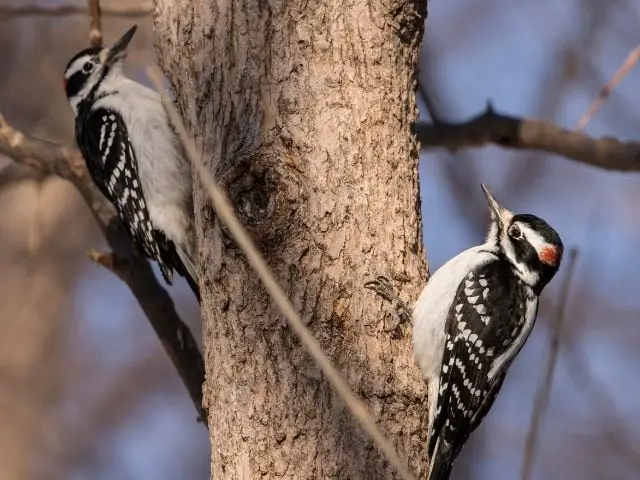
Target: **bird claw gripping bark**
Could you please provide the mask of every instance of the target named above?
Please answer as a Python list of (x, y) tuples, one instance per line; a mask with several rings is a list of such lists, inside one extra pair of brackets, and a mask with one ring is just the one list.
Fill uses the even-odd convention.
[(402, 336), (405, 332), (400, 328), (411, 323), (412, 314), (411, 310), (405, 302), (401, 300), (394, 290), (390, 280), (383, 276), (378, 276), (375, 280), (369, 281), (365, 283), (364, 287), (373, 291), (391, 304), (391, 314), (393, 319), (393, 323), (391, 327), (385, 327), (385, 332), (395, 332), (397, 336)]

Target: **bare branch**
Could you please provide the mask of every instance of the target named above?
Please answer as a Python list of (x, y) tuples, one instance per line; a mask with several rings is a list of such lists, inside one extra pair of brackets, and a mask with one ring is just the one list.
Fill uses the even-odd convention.
[(92, 47), (102, 47), (103, 43), (101, 28), (101, 11), (100, 0), (88, 0), (88, 5), (91, 19), (89, 36), (90, 38), (90, 43)]
[(593, 102), (585, 114), (580, 119), (575, 128), (576, 131), (582, 131), (601, 107), (614, 89), (637, 63), (640, 59), (640, 45), (630, 52), (621, 66), (608, 83), (603, 87), (598, 96)]
[(362, 428), (367, 433), (397, 472), (400, 478), (407, 480), (416, 479), (404, 460), (400, 458), (393, 445), (384, 435), (378, 427), (362, 401), (353, 393), (340, 374), (323, 351), (321, 346), (308, 330), (282, 288), (277, 282), (264, 259), (245, 230), (230, 204), (226, 195), (206, 168), (176, 108), (166, 94), (162, 86), (162, 74), (156, 66), (148, 69), (147, 74), (162, 98), (162, 103), (177, 132), (186, 154), (198, 174), (201, 183), (209, 195), (216, 212), (225, 223), (234, 239), (270, 295), (284, 315), (290, 326), (336, 392), (345, 403)]
[[(89, 8), (78, 5), (42, 5), (30, 5), (0, 6), (0, 20), (18, 17), (33, 16), (61, 17), (75, 15), (90, 15)], [(152, 2), (148, 1), (135, 5), (108, 5), (102, 7), (101, 12), (103, 16), (120, 17), (139, 17), (149, 15), (152, 11)]]
[(148, 319), (187, 388), (200, 417), (206, 426), (207, 413), (202, 406), (202, 387), (205, 377), (204, 362), (193, 337), (187, 326), (182, 322), (168, 293), (160, 284), (154, 274), (150, 264), (146, 259), (137, 254), (128, 234), (109, 203), (100, 193), (90, 177), (80, 152), (72, 148), (29, 137), (13, 129), (0, 114), (0, 152), (20, 163), (26, 165), (43, 174), (55, 174), (69, 181), (78, 189), (96, 220), (114, 253), (95, 255), (92, 258), (111, 270), (128, 285)]
[(467, 122), (459, 123), (447, 123), (439, 122), (434, 124), (420, 123), (416, 125), (416, 133), (423, 149), (439, 147), (453, 149), (476, 147), (492, 144), (507, 148), (542, 151), (559, 155), (583, 163), (608, 170), (629, 171), (640, 171), (640, 142), (623, 142), (611, 137), (593, 138), (585, 134), (566, 129), (548, 121), (513, 117), (496, 113), (489, 105), (485, 111)]
[(569, 253), (566, 276), (561, 290), (559, 307), (556, 318), (552, 323), (552, 332), (550, 338), (549, 350), (544, 374), (534, 402), (534, 406), (527, 438), (525, 445), (523, 464), (521, 476), (522, 480), (530, 480), (532, 472), (539, 432), (547, 410), (555, 368), (557, 362), (563, 325), (565, 320), (571, 282), (574, 272), (578, 252), (577, 248), (572, 248)]

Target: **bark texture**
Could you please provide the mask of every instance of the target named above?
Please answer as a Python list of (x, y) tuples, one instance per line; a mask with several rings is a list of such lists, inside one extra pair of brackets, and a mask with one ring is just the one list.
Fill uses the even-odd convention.
[[(380, 2), (372, 0), (329, 1), (303, 0), (156, 0), (154, 12), (159, 60), (175, 91), (179, 107), (210, 168), (227, 191), (240, 216), (306, 322), (353, 389), (364, 398), (376, 418), (417, 472), (426, 467), (425, 394), (423, 382), (413, 359), (409, 335), (398, 340), (382, 330), (389, 308), (362, 285), (380, 272), (396, 280), (404, 298), (414, 302), (426, 277), (419, 208), (417, 144), (411, 130), (417, 115), (414, 93), (417, 58), (425, 13), (425, 0)], [(212, 445), (212, 468), (215, 479), (274, 478), (395, 478), (394, 473), (355, 422), (288, 327), (241, 254), (213, 214), (199, 185), (196, 189), (196, 217), (200, 247), (203, 329), (207, 382), (205, 391)]]

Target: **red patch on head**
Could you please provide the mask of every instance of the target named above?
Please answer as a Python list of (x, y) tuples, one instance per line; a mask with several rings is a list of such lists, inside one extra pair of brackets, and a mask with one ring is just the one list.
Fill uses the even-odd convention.
[(68, 78), (64, 77), (63, 78), (63, 83), (65, 91), (66, 91), (66, 89), (68, 82)]
[(544, 247), (538, 252), (539, 260), (544, 263), (551, 266), (556, 266), (558, 261), (558, 252), (556, 248), (549, 245)]

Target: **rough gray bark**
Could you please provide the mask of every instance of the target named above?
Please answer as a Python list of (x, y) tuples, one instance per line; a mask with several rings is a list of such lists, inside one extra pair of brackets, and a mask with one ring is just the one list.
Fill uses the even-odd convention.
[[(416, 65), (423, 25), (425, 1), (347, 2), (237, 0), (156, 0), (154, 12), (159, 60), (175, 91), (182, 113), (210, 168), (227, 191), (242, 219), (306, 322), (353, 389), (364, 398), (372, 412), (416, 471), (426, 467), (425, 396), (423, 382), (414, 361), (409, 336), (397, 341), (381, 329), (389, 307), (362, 285), (380, 272), (400, 281), (404, 298), (415, 300), (426, 275), (419, 208), (417, 143), (411, 132), (417, 113), (414, 96)], [(200, 246), (203, 328), (207, 381), (205, 391), (212, 445), (212, 468), (216, 478), (394, 478), (394, 473), (360, 430), (285, 323), (240, 252), (216, 220), (202, 191), (196, 189), (196, 217)]]

